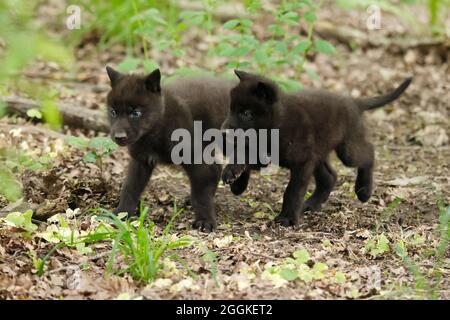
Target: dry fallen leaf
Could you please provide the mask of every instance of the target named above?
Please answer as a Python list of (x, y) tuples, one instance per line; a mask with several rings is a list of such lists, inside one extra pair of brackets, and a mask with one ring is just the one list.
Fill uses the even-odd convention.
[(418, 185), (422, 184), (427, 181), (429, 181), (429, 177), (427, 176), (417, 176), (419, 177), (405, 178), (398, 178), (385, 182), (387, 185), (404, 187), (405, 186)]

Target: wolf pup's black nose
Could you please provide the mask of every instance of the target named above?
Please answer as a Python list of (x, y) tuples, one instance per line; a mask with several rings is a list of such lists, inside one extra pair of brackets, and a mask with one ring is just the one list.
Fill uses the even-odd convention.
[(114, 135), (114, 139), (119, 145), (125, 143), (127, 139), (127, 134), (124, 132), (119, 132)]

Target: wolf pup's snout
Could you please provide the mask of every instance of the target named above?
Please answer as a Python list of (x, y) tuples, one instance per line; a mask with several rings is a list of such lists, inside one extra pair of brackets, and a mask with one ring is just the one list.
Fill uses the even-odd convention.
[(120, 145), (125, 143), (128, 137), (126, 133), (126, 132), (123, 131), (121, 132), (114, 133), (114, 135), (113, 137), (117, 144), (118, 143)]

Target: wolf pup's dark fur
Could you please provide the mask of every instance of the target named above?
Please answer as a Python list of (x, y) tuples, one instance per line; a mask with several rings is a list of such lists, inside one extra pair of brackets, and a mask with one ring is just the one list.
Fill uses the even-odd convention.
[[(372, 144), (366, 140), (362, 112), (383, 106), (397, 99), (408, 87), (413, 78), (408, 78), (394, 91), (377, 97), (357, 99), (321, 90), (307, 90), (292, 94), (283, 93), (274, 82), (266, 78), (241, 71), (234, 70), (241, 82), (231, 92), (231, 102), (228, 116), (221, 128), (240, 129), (279, 129), (280, 166), (290, 169), (291, 177), (284, 194), (282, 209), (276, 221), (284, 226), (297, 225), (301, 212), (319, 210), (322, 203), (327, 200), (336, 181), (336, 174), (328, 160), (329, 153), (334, 150), (344, 165), (357, 168), (357, 177), (355, 185), (355, 191), (359, 200), (363, 202), (368, 201), (372, 193), (372, 174), (374, 163), (374, 150)], [(244, 181), (246, 186), (251, 166), (230, 164), (224, 169), (222, 177), (225, 183)], [(316, 188), (310, 199), (303, 203), (308, 183), (313, 174), (316, 182)]]
[[(131, 215), (135, 213), (140, 197), (150, 178), (155, 165), (160, 162), (171, 164), (171, 150), (177, 142), (171, 142), (171, 134), (176, 129), (183, 128), (189, 130), (193, 137), (193, 131), (194, 121), (202, 121), (203, 131), (213, 127), (219, 129), (226, 116), (229, 106), (230, 97), (229, 93), (234, 83), (212, 78), (189, 78), (174, 80), (162, 88), (160, 84), (161, 75), (158, 69), (147, 75), (124, 75), (107, 66), (107, 72), (110, 79), (112, 88), (107, 97), (107, 102), (111, 137), (118, 145), (127, 146), (131, 159), (126, 180), (122, 186), (119, 204), (115, 212), (127, 212)], [(191, 202), (196, 216), (192, 226), (210, 232), (216, 227), (216, 218), (214, 204), (214, 197), (221, 172), (221, 166), (216, 164), (182, 164), (189, 178), (191, 185)]]

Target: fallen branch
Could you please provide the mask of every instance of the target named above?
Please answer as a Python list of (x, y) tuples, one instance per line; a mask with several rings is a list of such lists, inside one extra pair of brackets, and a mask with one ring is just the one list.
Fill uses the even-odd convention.
[[(64, 103), (58, 103), (57, 107), (61, 113), (64, 124), (72, 127), (86, 129), (103, 132), (108, 132), (109, 128), (107, 120), (104, 112), (92, 110), (79, 105)], [(40, 105), (36, 102), (32, 100), (13, 96), (15, 97), (9, 97), (1, 98), (4, 102), (6, 106), (6, 114), (17, 114), (28, 118), (27, 111), (35, 108), (40, 110)]]
[(2, 218), (6, 217), (9, 213), (14, 212), (24, 212), (30, 209), (31, 208), (29, 204), (22, 198), (20, 198), (20, 199), (14, 202), (9, 204), (0, 210), (0, 218)]
[(327, 39), (333, 39), (336, 41), (346, 45), (351, 48), (354, 43), (360, 46), (383, 47), (392, 52), (396, 52), (400, 51), (404, 52), (410, 49), (415, 49), (426, 50), (435, 49), (439, 51), (447, 51), (450, 47), (450, 40), (444, 37), (439, 38), (435, 37), (417, 37), (407, 36), (388, 38), (384, 36), (375, 36), (372, 34), (347, 26), (338, 26), (326, 21), (317, 21), (314, 26), (315, 32), (321, 37)]

